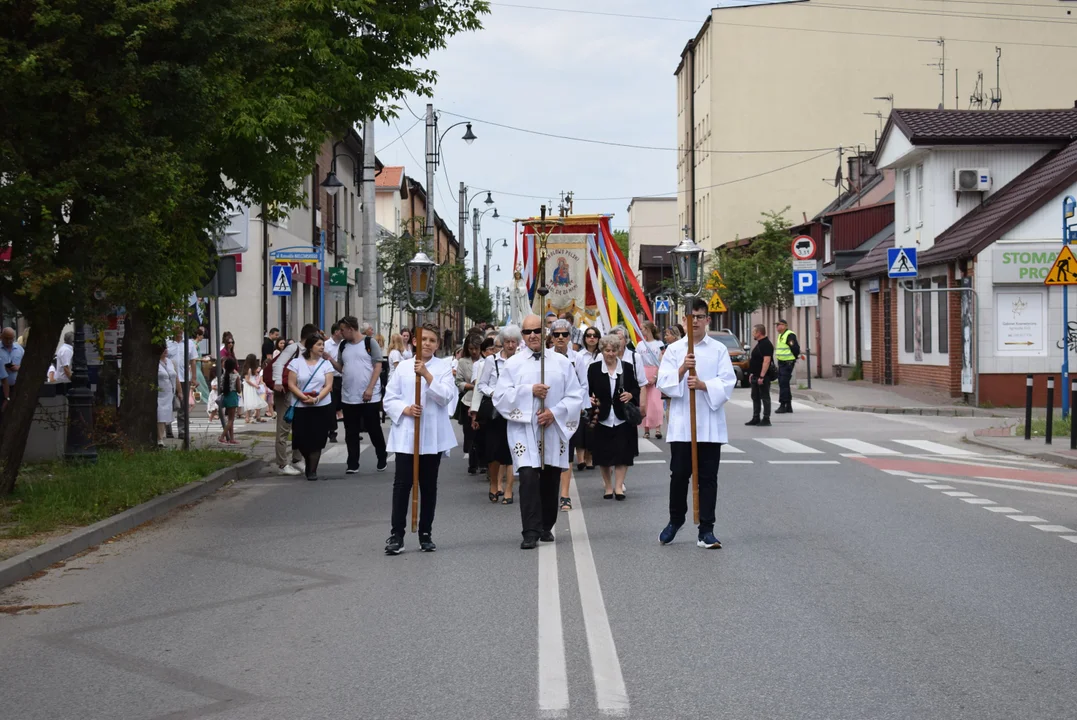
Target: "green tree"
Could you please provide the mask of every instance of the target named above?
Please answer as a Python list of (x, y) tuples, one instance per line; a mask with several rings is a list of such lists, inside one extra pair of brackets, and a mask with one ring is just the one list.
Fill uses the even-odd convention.
[(614, 230), (613, 233), (614, 239), (618, 247), (627, 260), (629, 256), (629, 232), (624, 230)]
[(731, 311), (737, 313), (750, 313), (762, 307), (772, 307), (781, 310), (790, 305), (792, 286), (791, 258), (789, 247), (791, 236), (789, 230), (791, 226), (784, 216), (786, 209), (780, 211), (763, 212), (761, 223), (763, 231), (744, 246), (723, 248), (718, 251), (712, 270), (720, 271), (724, 287), (721, 292), (722, 299)]
[[(43, 376), (61, 330), (77, 303), (93, 308), (95, 291), (104, 291), (108, 303), (128, 307), (121, 419), (134, 445), (152, 443), (155, 366), (154, 340), (162, 337), (213, 252), (209, 242), (231, 200), (281, 208), (303, 204), (302, 183), (326, 137), (339, 137), (359, 118), (394, 115), (393, 99), (407, 92), (429, 93), (435, 74), (413, 64), (459, 32), (476, 29), (488, 5), (482, 0), (460, 0), (442, 3), (299, 0), (8, 0), (0, 6), (0, 95), (0, 244), (11, 249), (9, 272), (0, 282), (0, 292), (14, 301), (33, 326), (22, 369), (30, 378)], [(0, 493), (13, 489), (37, 394), (18, 393), (0, 437)]]

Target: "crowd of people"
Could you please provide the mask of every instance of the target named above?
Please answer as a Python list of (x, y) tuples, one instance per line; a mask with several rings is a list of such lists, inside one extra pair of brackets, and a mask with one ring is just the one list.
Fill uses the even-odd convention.
[[(601, 487), (603, 500), (626, 501), (628, 475), (638, 455), (641, 439), (665, 439), (671, 447), (670, 519), (659, 540), (670, 543), (685, 520), (691, 467), (688, 395), (698, 390), (696, 406), (701, 511), (697, 545), (720, 548), (713, 526), (721, 445), (728, 440), (723, 407), (737, 381), (724, 344), (707, 335), (707, 306), (696, 303), (685, 321), (693, 324), (696, 351), (689, 355), (683, 325), (671, 324), (662, 331), (647, 321), (635, 345), (624, 326), (605, 332), (594, 326), (578, 327), (572, 314), (525, 317), (520, 326), (474, 326), (457, 348), (444, 348), (438, 327), (429, 324), (391, 334), (387, 344), (370, 325), (346, 316), (325, 331), (308, 323), (297, 340), (284, 339), (275, 328), (266, 333), (259, 358), (250, 353), (241, 363), (230, 332), (222, 334), (221, 369), (210, 391), (209, 412), (223, 423), (220, 443), (235, 443), (234, 423), (237, 415), (252, 423), (275, 419), (275, 462), (278, 473), (318, 480), (321, 455), (343, 426), (347, 451), (345, 474), (360, 473), (360, 438), (368, 437), (378, 473), (387, 470), (390, 452), (395, 458), (390, 534), (385, 546), (386, 554), (401, 553), (413, 474), (418, 470), (420, 550), (434, 551), (432, 531), (441, 461), (458, 444), (452, 423), (461, 425), (462, 451), (468, 474), (484, 476), (488, 502), (503, 505), (519, 504), (524, 550), (552, 540), (557, 515), (573, 510), (572, 483), (574, 474), (598, 469), (598, 478), (580, 487)], [(770, 424), (769, 384), (784, 372), (796, 339), (784, 334), (777, 352), (762, 326), (755, 326), (749, 376), (755, 410), (750, 426)], [(176, 364), (177, 350), (172, 343), (161, 351), (159, 420), (182, 400), (183, 363)], [(177, 334), (178, 357), (182, 358), (182, 342)], [(194, 351), (188, 372), (196, 372)]]

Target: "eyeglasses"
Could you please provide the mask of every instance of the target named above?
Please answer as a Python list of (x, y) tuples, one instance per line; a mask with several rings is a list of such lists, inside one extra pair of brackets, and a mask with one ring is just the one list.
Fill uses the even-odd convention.
[(551, 332), (551, 336), (557, 338), (564, 338), (570, 336), (570, 332), (566, 331), (554, 331), (556, 332)]
[(697, 321), (700, 320), (709, 320), (709, 315), (692, 314), (692, 318)]
[(531, 329), (521, 329), (521, 334), (525, 336), (540, 333), (541, 328), (535, 328)]

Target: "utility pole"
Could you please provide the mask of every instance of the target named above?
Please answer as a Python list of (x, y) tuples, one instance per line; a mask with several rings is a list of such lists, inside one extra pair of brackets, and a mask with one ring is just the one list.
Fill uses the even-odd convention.
[(478, 236), (480, 223), (478, 207), (473, 209), (472, 225), (474, 262), (473, 260), (473, 280), (476, 285), (478, 282)]
[(490, 238), (487, 238), (486, 243), (486, 248), (484, 272), (484, 289), (488, 294), (489, 288), (490, 263), (492, 255), (492, 247)]
[[(462, 182), (460, 182), (459, 189), (459, 196), (458, 239), (462, 249), (466, 240), (466, 220), (467, 186)], [(473, 246), (472, 252), (473, 262), (473, 277), (477, 283), (477, 246)]]
[[(426, 211), (426, 226), (425, 233), (429, 233), (434, 239), (433, 255), (436, 263), (440, 261), (437, 254), (434, 202), (434, 181), (435, 165), (437, 161), (436, 152), (436, 122), (432, 103), (428, 103), (426, 109), (426, 201), (425, 205)], [(422, 244), (420, 240), (420, 249)]]
[(377, 289), (377, 264), (375, 178), (376, 165), (374, 131), (374, 118), (368, 118), (364, 124), (363, 153), (363, 174), (361, 191), (363, 196), (363, 235), (362, 244), (363, 288), (363, 321), (368, 322), (375, 328), (375, 334), (380, 333), (380, 324), (379, 301)]

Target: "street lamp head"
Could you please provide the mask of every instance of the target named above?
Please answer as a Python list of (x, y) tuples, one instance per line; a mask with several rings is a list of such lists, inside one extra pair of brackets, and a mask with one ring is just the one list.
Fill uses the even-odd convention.
[(466, 131), (463, 138), (469, 145), (478, 138), (473, 132), (471, 123), (466, 123)]
[(492, 195), (490, 191), (488, 191), (486, 199), (484, 200), (484, 204), (489, 205), (490, 205), (494, 204), (494, 200), (492, 199)]
[(437, 265), (420, 249), (416, 254), (407, 264), (408, 288), (408, 307), (414, 312), (424, 312), (432, 309), (434, 304), (434, 290), (436, 282)]
[(508, 248), (508, 244), (507, 239), (502, 239), (502, 247)]
[(334, 172), (330, 171), (321, 185), (330, 196), (335, 196), (337, 193), (344, 185), (338, 178)]
[(679, 245), (672, 250), (674, 281), (679, 294), (684, 297), (697, 297), (702, 290), (704, 249), (686, 235)]
[(500, 217), (496, 208), (494, 208), (494, 211), (492, 216), (495, 220), (496, 219)]

